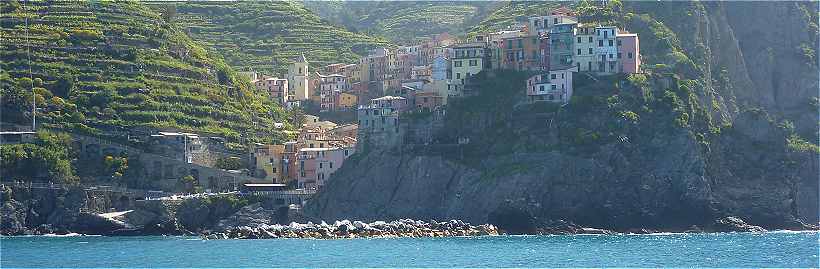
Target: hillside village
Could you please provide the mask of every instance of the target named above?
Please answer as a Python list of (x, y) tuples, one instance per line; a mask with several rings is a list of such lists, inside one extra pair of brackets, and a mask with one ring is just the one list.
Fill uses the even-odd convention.
[[(249, 140), (229, 142), (226, 137), (206, 135), (174, 128), (131, 128), (127, 130), (108, 129), (104, 132), (128, 139), (122, 146), (107, 146), (92, 136), (77, 135), (74, 139), (93, 142), (77, 142), (79, 151), (85, 156), (101, 156), (123, 162), (112, 169), (113, 176), (103, 172), (86, 175), (103, 182), (122, 177), (127, 167), (126, 158), (130, 146), (137, 146), (146, 158), (133, 160), (132, 177), (146, 176), (165, 181), (138, 182), (142, 187), (170, 192), (220, 192), (241, 190), (258, 191), (300, 190), (297, 202), (303, 201), (332, 180), (334, 174), (355, 152), (364, 150), (363, 140), (376, 147), (395, 145), (406, 138), (400, 126), (406, 116), (414, 114), (445, 115), (448, 101), (476, 94), (477, 82), (473, 79), (477, 74), (505, 70), (515, 70), (531, 74), (524, 87), (518, 91), (527, 103), (541, 103), (568, 104), (573, 94), (573, 77), (578, 73), (590, 76), (609, 75), (620, 73), (640, 73), (641, 60), (638, 36), (618, 27), (581, 22), (572, 10), (562, 7), (539, 16), (530, 17), (524, 22), (509, 26), (506, 30), (472, 35), (461, 39), (444, 32), (416, 45), (374, 49), (354, 63), (336, 63), (318, 67), (311, 65), (312, 55), (299, 52), (287, 66), (285, 74), (241, 72), (237, 79), (248, 81), (261, 95), (298, 116), (289, 122), (273, 122), (270, 126), (275, 130), (262, 130), (284, 136), (272, 140), (276, 143), (254, 143)], [(4, 143), (27, 143), (35, 139), (35, 133), (15, 125), (14, 132), (3, 132)], [(225, 121), (221, 124), (246, 124), (254, 128), (261, 127), (254, 113), (248, 122)], [(332, 122), (318, 115), (350, 115), (349, 120)], [(417, 136), (432, 136), (419, 130)], [(287, 124), (295, 125), (294, 132)], [(155, 159), (170, 158), (164, 162)]]
[(566, 8), (558, 8), (546, 15), (530, 17), (527, 23), (513, 26), (508, 30), (483, 34), (460, 40), (446, 33), (440, 34), (421, 44), (390, 49), (383, 48), (375, 49), (356, 63), (340, 63), (328, 65), (314, 71), (309, 68), (309, 55), (299, 55), (289, 67), (283, 78), (251, 72), (244, 73), (258, 89), (268, 92), (271, 98), (284, 107), (294, 109), (310, 102), (318, 105), (320, 112), (357, 111), (357, 123), (340, 125), (308, 115), (295, 141), (277, 145), (257, 145), (250, 154), (251, 174), (269, 183), (284, 184), (298, 188), (321, 189), (333, 174), (356, 149), (357, 140), (376, 137), (381, 141), (398, 141), (399, 137), (399, 123), (405, 113), (420, 112), (445, 113), (448, 100), (473, 94), (472, 77), (480, 72), (503, 69), (529, 71), (536, 74), (527, 79), (526, 88), (520, 91), (529, 103), (546, 102), (567, 104), (573, 95), (573, 75), (579, 73), (598, 75), (641, 72), (640, 49), (638, 36), (618, 27), (580, 22), (574, 13)]

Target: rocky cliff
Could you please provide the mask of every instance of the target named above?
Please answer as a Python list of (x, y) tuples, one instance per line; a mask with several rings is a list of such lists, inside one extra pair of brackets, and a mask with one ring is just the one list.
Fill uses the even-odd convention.
[[(733, 216), (766, 228), (805, 229), (804, 223), (818, 224), (818, 150), (814, 142), (817, 138), (817, 99), (818, 77), (814, 53), (817, 43), (817, 7), (800, 3), (667, 3), (629, 2), (613, 20), (640, 35), (647, 75), (589, 78), (577, 75), (574, 101), (562, 108), (521, 105), (523, 84), (512, 73), (487, 74), (480, 95), (449, 105), (445, 126), (436, 136), (437, 143), (426, 146), (404, 144), (361, 152), (339, 170), (329, 184), (306, 205), (306, 213), (322, 219), (334, 219), (457, 218), (476, 223), (487, 222), (530, 230), (541, 224), (564, 219), (586, 226), (623, 230), (638, 228), (677, 230), (714, 225), (716, 219)], [(455, 140), (469, 137), (469, 144), (455, 145)]]

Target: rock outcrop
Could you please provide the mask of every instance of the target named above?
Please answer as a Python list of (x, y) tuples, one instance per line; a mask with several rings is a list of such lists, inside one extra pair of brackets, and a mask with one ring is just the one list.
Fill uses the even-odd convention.
[[(420, 148), (405, 144), (389, 148), (371, 148), (358, 152), (306, 206), (306, 214), (323, 219), (461, 219), (477, 223), (494, 223), (503, 229), (512, 227), (529, 233), (554, 220), (567, 220), (579, 225), (619, 231), (639, 230), (687, 231), (694, 226), (705, 227), (732, 215), (767, 229), (800, 229), (818, 223), (818, 179), (820, 167), (816, 150), (795, 149), (792, 137), (800, 136), (809, 141), (817, 140), (817, 99), (818, 73), (816, 64), (808, 64), (816, 44), (816, 6), (793, 2), (738, 3), (696, 2), (661, 3), (633, 2), (625, 4), (628, 11), (648, 14), (671, 29), (675, 40), (698, 67), (674, 83), (662, 83), (658, 74), (648, 75), (649, 81), (643, 87), (630, 87), (625, 78), (615, 85), (576, 84), (574, 100), (557, 114), (516, 109), (503, 94), (487, 95), (491, 102), (474, 101), (471, 107), (448, 105), (446, 125), (436, 138), (450, 138), (449, 142)], [(653, 55), (652, 47), (643, 48), (645, 34), (642, 38), (642, 52), (650, 62), (668, 55)], [(635, 113), (633, 129), (623, 122), (622, 113)], [(797, 48), (807, 44), (812, 48), (799, 54)], [(456, 145), (456, 137), (470, 143)], [(506, 95), (521, 95), (514, 89)], [(503, 86), (493, 90), (506, 93)]]

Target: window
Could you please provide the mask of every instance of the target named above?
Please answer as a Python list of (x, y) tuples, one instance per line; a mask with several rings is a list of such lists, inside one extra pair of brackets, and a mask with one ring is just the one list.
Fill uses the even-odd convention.
[(314, 144), (310, 143), (309, 146), (311, 148), (315, 147), (314, 146)]
[(523, 46), (523, 39), (518, 39), (518, 48), (522, 48)]
[(577, 37), (577, 43), (582, 43), (582, 38), (581, 37)]
[(534, 37), (533, 39), (532, 37), (532, 44), (537, 44), (538, 40), (538, 37)]
[(344, 150), (345, 157), (346, 156), (350, 155), (349, 154), (349, 150)]
[(540, 85), (539, 87), (539, 91), (542, 92), (545, 90), (544, 85)]
[(629, 59), (632, 59), (633, 55), (632, 52), (628, 52), (628, 55), (627, 55)]
[(563, 72), (561, 75), (562, 80), (563, 79), (565, 78), (565, 74)]
[(454, 61), (454, 66), (457, 67), (461, 67), (462, 65), (462, 61)]
[(461, 79), (461, 73), (456, 73), (456, 79)]
[(622, 40), (618, 39), (620, 40), (617, 40), (617, 46), (621, 46), (622, 44)]
[(329, 168), (332, 169), (333, 167), (333, 162), (329, 162)]
[(551, 84), (551, 89), (554, 90), (558, 89), (557, 88), (557, 87), (554, 83), (552, 86)]
[(322, 169), (323, 167), (323, 163), (320, 162), (319, 164), (319, 168)]
[(589, 37), (588, 38), (588, 42), (591, 43), (593, 42), (593, 37), (591, 36)]
[(507, 49), (512, 49), (512, 42), (510, 39), (510, 42), (507, 42)]
[(538, 27), (539, 25), (540, 20), (539, 22), (539, 20), (535, 20), (534, 22), (534, 26)]
[(557, 75), (555, 74), (551, 74), (551, 79), (556, 79), (557, 77)]
[(588, 48), (588, 54), (591, 54), (589, 55), (593, 54), (593, 49), (592, 48)]
[(469, 66), (477, 66), (477, 60), (469, 60)]
[(617, 53), (617, 58), (620, 59), (622, 58), (622, 53), (618, 52), (620, 53)]
[(614, 36), (615, 36), (615, 32), (613, 28), (611, 31), (611, 35)]
[(577, 55), (581, 55), (582, 54), (582, 50), (581, 49), (577, 49)]
[(598, 45), (599, 47), (603, 47), (603, 40), (599, 40)]
[(608, 54), (609, 58), (609, 59), (613, 59), (613, 54)]

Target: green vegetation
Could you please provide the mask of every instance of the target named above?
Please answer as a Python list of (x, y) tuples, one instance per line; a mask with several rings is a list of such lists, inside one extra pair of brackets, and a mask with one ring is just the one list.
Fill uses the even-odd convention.
[(503, 30), (512, 25), (518, 23), (524, 23), (529, 16), (548, 15), (551, 10), (561, 6), (560, 2), (535, 1), (531, 2), (527, 1), (510, 1), (500, 6), (482, 20), (468, 30), (468, 34), (472, 35)]
[[(203, 49), (175, 27), (165, 22), (160, 15), (138, 2), (84, 2), (30, 1), (25, 5), (13, 0), (0, 3), (3, 21), (0, 36), (4, 41), (0, 54), (0, 85), (3, 89), (2, 96), (3, 122), (29, 122), (31, 99), (36, 97), (39, 109), (38, 119), (50, 127), (90, 134), (104, 134), (112, 130), (141, 128), (154, 129), (160, 128), (177, 129), (223, 136), (234, 142), (244, 135), (253, 140), (283, 140), (285, 135), (272, 128), (274, 122), (285, 122), (286, 113), (267, 98), (264, 93), (257, 92), (235, 74), (218, 56)], [(29, 47), (31, 52), (31, 66), (27, 60)], [(29, 79), (29, 66), (33, 72), (33, 80)], [(33, 98), (29, 88), (33, 85), (35, 94)], [(25, 27), (25, 18), (29, 18), (29, 27)]]
[(397, 2), (383, 1), (305, 1), (304, 5), (324, 18), (336, 24), (345, 26), (355, 32), (358, 31), (365, 32), (371, 35), (383, 36), (399, 44), (411, 44), (437, 34), (447, 32), (453, 35), (458, 35), (466, 28), (471, 27), (495, 8), (500, 3), (491, 1), (455, 2), (437, 1), (433, 2), (425, 1), (401, 1)]
[(71, 149), (71, 138), (68, 134), (39, 131), (33, 143), (29, 144), (12, 144), (0, 146), (1, 165), (0, 166), (0, 174), (4, 175), (4, 180), (39, 180), (70, 184), (80, 182), (72, 165), (72, 160), (74, 160), (76, 155)]
[(104, 161), (105, 169), (111, 176), (112, 178), (117, 179), (122, 178), (128, 168), (128, 161), (127, 157), (121, 156), (109, 156), (111, 155), (105, 157)]
[(185, 28), (190, 37), (223, 56), (230, 65), (241, 71), (251, 70), (274, 74), (286, 72), (287, 66), (299, 53), (304, 53), (311, 64), (317, 66), (339, 62), (354, 62), (371, 48), (390, 45), (387, 41), (332, 26), (296, 2), (288, 1), (246, 1), (242, 2), (194, 2), (153, 4), (154, 9), (167, 10), (169, 5), (176, 5), (173, 21), (178, 25)]

